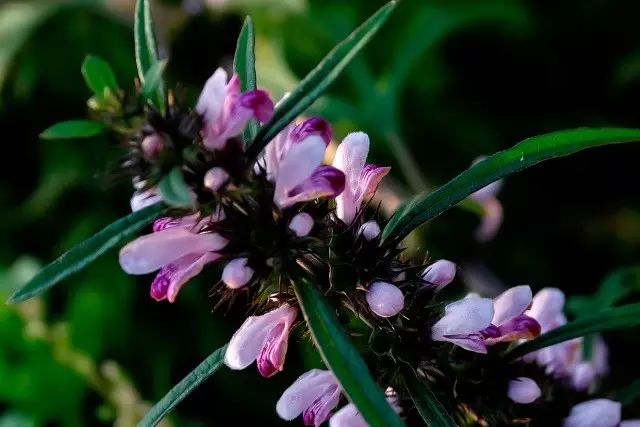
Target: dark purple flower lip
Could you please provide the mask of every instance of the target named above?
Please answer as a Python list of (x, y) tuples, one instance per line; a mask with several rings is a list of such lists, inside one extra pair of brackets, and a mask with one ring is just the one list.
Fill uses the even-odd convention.
[(328, 145), (332, 138), (332, 128), (328, 121), (320, 117), (312, 117), (295, 126), (291, 131), (290, 136), (293, 142), (299, 142), (311, 135), (317, 135), (322, 138), (326, 145)]
[(253, 110), (254, 115), (260, 122), (264, 123), (270, 120), (273, 114), (274, 108), (274, 104), (270, 97), (269, 93), (263, 90), (257, 89), (243, 93), (240, 99), (241, 104), (245, 107)]

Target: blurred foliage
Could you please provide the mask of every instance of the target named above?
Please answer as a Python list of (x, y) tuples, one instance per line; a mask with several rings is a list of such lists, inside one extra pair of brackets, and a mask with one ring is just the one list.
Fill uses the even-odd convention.
[[(393, 166), (399, 195), (437, 186), (467, 167), (476, 156), (508, 147), (523, 138), (557, 129), (601, 125), (638, 127), (640, 88), (640, 32), (636, 31), (640, 4), (610, 0), (551, 2), (528, 0), (404, 0), (389, 23), (325, 96), (313, 106), (312, 113), (326, 115), (334, 124), (337, 138), (359, 128), (371, 134), (375, 161)], [(39, 266), (128, 211), (129, 183), (110, 172), (122, 149), (102, 137), (73, 141), (39, 141), (40, 132), (56, 121), (85, 117), (88, 92), (79, 69), (87, 53), (101, 56), (111, 64), (122, 88), (134, 85), (132, 0), (56, 1), (7, 1), (0, 4), (0, 128), (6, 150), (0, 170), (0, 228), (4, 244), (0, 246), (0, 298), (29, 277)], [(154, 303), (148, 296), (149, 278), (130, 278), (120, 271), (113, 253), (46, 296), (19, 306), (0, 306), (0, 426), (83, 425), (130, 425), (146, 401), (155, 401), (233, 333), (245, 315), (243, 306), (211, 313), (214, 303), (206, 293), (217, 277), (214, 270), (188, 286), (174, 305)], [(560, 287), (570, 294), (580, 294), (569, 302), (573, 314), (638, 298), (638, 268), (618, 269), (640, 261), (640, 205), (635, 174), (640, 146), (603, 148), (544, 165), (510, 179), (500, 197), (505, 207), (506, 221), (496, 240), (480, 246), (471, 236), (478, 218), (464, 211), (451, 211), (421, 233), (420, 249), (458, 261), (468, 282), (483, 280), (495, 291), (502, 283)], [(277, 100), (294, 86), (333, 45), (384, 2), (376, 0), (233, 0), (221, 1), (179, 0), (153, 2), (163, 56), (168, 56), (167, 78), (180, 82), (186, 97), (194, 100), (204, 81), (219, 64), (229, 67), (242, 19), (249, 12), (256, 22), (258, 84), (270, 89)], [(280, 426), (273, 409), (279, 393), (302, 371), (302, 365), (317, 366), (319, 362), (306, 337), (300, 337), (300, 349), (291, 352), (286, 372), (266, 382), (252, 370), (217, 375), (181, 404), (172, 419), (179, 426), (228, 425), (233, 422)], [(612, 390), (629, 384), (628, 378), (638, 377), (638, 333), (607, 333), (614, 370), (606, 386)], [(112, 391), (123, 390), (126, 406)]]

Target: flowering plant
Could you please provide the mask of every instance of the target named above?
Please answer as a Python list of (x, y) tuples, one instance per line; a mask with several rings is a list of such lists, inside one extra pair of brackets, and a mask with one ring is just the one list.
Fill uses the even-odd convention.
[[(158, 57), (148, 1), (138, 0), (135, 33), (138, 84), (133, 95), (121, 90), (107, 62), (90, 56), (83, 65), (83, 75), (95, 95), (89, 101), (92, 119), (59, 123), (45, 131), (44, 137), (81, 137), (109, 131), (127, 148), (118, 170), (130, 177), (133, 185), (132, 212), (63, 255), (13, 295), (12, 302), (22, 301), (46, 290), (122, 243), (118, 261), (126, 273), (138, 275), (157, 273), (149, 288), (152, 299), (174, 303), (188, 281), (210, 267), (219, 269), (212, 293), (217, 305), (236, 303), (241, 294), (253, 313), (224, 346), (209, 357), (161, 400), (141, 423), (153, 426), (206, 377), (225, 366), (238, 371), (254, 364), (265, 379), (285, 369), (288, 344), (293, 329), (308, 330), (326, 366), (302, 374), (280, 397), (275, 410), (286, 421), (301, 417), (306, 425), (356, 426), (553, 424), (607, 426), (632, 425), (638, 421), (621, 421), (621, 404), (613, 400), (585, 398), (608, 372), (607, 346), (595, 333), (640, 324), (640, 304), (607, 309), (569, 323), (563, 314), (564, 293), (547, 287), (534, 295), (528, 286), (515, 286), (492, 299), (473, 294), (449, 303), (439, 292), (454, 280), (457, 266), (450, 260), (415, 260), (406, 255), (401, 242), (417, 227), (465, 200), (484, 213), (477, 238), (489, 239), (498, 229), (502, 213), (496, 194), (502, 178), (540, 162), (592, 147), (640, 140), (640, 130), (611, 128), (565, 130), (535, 137), (483, 159), (432, 193), (420, 194), (399, 207), (389, 219), (384, 219), (373, 197), (390, 168), (366, 163), (371, 142), (366, 133), (354, 131), (339, 142), (331, 161), (332, 125), (320, 117), (301, 117), (392, 14), (396, 1), (384, 6), (343, 41), (289, 94), (277, 103), (256, 85), (252, 20), (247, 19), (239, 38), (231, 77), (221, 68), (214, 71), (193, 105), (165, 86), (163, 72), (166, 62)], [(151, 224), (150, 232), (129, 242), (132, 236)]]

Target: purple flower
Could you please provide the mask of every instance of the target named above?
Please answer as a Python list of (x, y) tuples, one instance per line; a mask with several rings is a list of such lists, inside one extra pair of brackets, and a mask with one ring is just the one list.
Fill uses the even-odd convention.
[(240, 134), (249, 120), (254, 118), (261, 122), (266, 122), (272, 117), (274, 105), (266, 91), (255, 89), (241, 94), (239, 77), (235, 73), (227, 84), (227, 73), (219, 67), (208, 80), (205, 85), (196, 106), (196, 111), (203, 117), (203, 124), (202, 135), (204, 146), (210, 150), (220, 150), (224, 148), (227, 140)]
[(309, 201), (320, 197), (334, 197), (343, 191), (345, 183), (344, 175), (338, 170), (330, 166), (322, 165), (326, 148), (331, 138), (331, 127), (324, 119), (313, 117), (297, 125), (290, 125), (278, 134), (266, 147), (262, 157), (255, 166), (258, 171), (264, 169), (269, 180), (275, 183), (274, 201), (279, 208), (287, 208), (299, 202)]
[(348, 134), (337, 149), (333, 164), (333, 166), (342, 171), (346, 178), (344, 191), (336, 199), (336, 215), (346, 224), (351, 224), (359, 211), (363, 202), (374, 194), (381, 180), (389, 171), (390, 167), (381, 167), (371, 164), (365, 164), (369, 149), (369, 139), (366, 133), (359, 132)]
[[(329, 427), (368, 427), (369, 425), (354, 404), (349, 403), (336, 412), (329, 420)], [(399, 414), (402, 411), (398, 401), (398, 397), (390, 386), (385, 393), (387, 395), (386, 399), (394, 411)]]
[(487, 338), (487, 344), (494, 344), (500, 342), (504, 342), (513, 341), (521, 339), (531, 339), (536, 337), (540, 334), (541, 328), (539, 323), (533, 318), (523, 313), (531, 306), (532, 300), (532, 293), (529, 286), (518, 286), (509, 289), (497, 297), (494, 301), (494, 314), (491, 324), (497, 328), (497, 336)]
[(225, 354), (225, 364), (232, 369), (239, 370), (244, 369), (257, 360), (258, 370), (262, 376), (268, 378), (283, 370), (288, 344), (288, 338), (290, 330), (296, 319), (298, 312), (297, 308), (284, 304), (278, 308), (260, 316), (252, 316), (247, 319), (233, 336)]
[(329, 418), (333, 409), (338, 405), (341, 393), (341, 387), (332, 372), (326, 370), (312, 369), (298, 378), (283, 394), (277, 403), (276, 409), (278, 414), (282, 419), (290, 421), (302, 414), (305, 425), (318, 427)]
[(371, 220), (361, 225), (360, 229), (358, 230), (358, 234), (363, 236), (366, 240), (371, 241), (379, 237), (381, 231), (380, 227), (376, 221)]
[(459, 346), (467, 350), (482, 353), (486, 353), (487, 349), (483, 333), (491, 325), (491, 321), (494, 315), (493, 300), (486, 298), (482, 298), (475, 294), (471, 294), (463, 299), (449, 304), (445, 308), (445, 314), (432, 328), (432, 339), (436, 341), (447, 341)]
[(389, 283), (379, 281), (371, 284), (367, 290), (366, 297), (367, 302), (374, 313), (381, 317), (391, 317), (397, 315), (404, 307), (404, 296), (401, 290), (394, 285)]
[(532, 379), (525, 377), (520, 377), (509, 382), (507, 396), (514, 402), (522, 404), (528, 404), (533, 402), (541, 396), (541, 391), (538, 385)]
[(640, 427), (640, 419), (636, 420), (621, 421), (621, 403), (606, 399), (594, 399), (583, 402), (573, 407), (568, 417), (564, 420), (563, 427)]
[(218, 167), (213, 167), (206, 172), (204, 178), (204, 186), (212, 192), (216, 192), (226, 184), (229, 178), (229, 174), (222, 168)]
[[(477, 202), (483, 207), (484, 213), (480, 225), (476, 231), (475, 236), (478, 241), (485, 242), (494, 238), (498, 231), (503, 221), (503, 208), (501, 203), (496, 197), (503, 185), (503, 180), (499, 180), (491, 183), (470, 195), (471, 199)], [(484, 156), (476, 159), (471, 163), (474, 165), (484, 160)]]
[(426, 286), (433, 288), (438, 291), (453, 281), (455, 277), (457, 267), (455, 263), (442, 259), (444, 260), (439, 260), (428, 266), (424, 270), (421, 275), (422, 279), (426, 282)]
[[(573, 389), (581, 391), (587, 390), (595, 384), (597, 380), (607, 374), (609, 369), (608, 362), (608, 349), (601, 337), (596, 337), (593, 343), (594, 347), (590, 359), (585, 359), (583, 350), (584, 338), (578, 338), (547, 347), (525, 356), (524, 360), (528, 362), (535, 362), (545, 368), (546, 372), (557, 378), (565, 379)], [(565, 300), (564, 294), (557, 288), (544, 288), (537, 293), (533, 299), (531, 309), (524, 314), (537, 320), (541, 326), (541, 332), (547, 332), (565, 324), (567, 320), (563, 313), (563, 308)]]
[(295, 236), (302, 237), (307, 236), (311, 231), (313, 229), (314, 223), (313, 217), (307, 213), (303, 212), (298, 214), (293, 217), (289, 224), (289, 229), (294, 232)]
[(232, 289), (238, 289), (246, 286), (253, 276), (254, 270), (247, 265), (249, 259), (245, 258), (237, 258), (227, 263), (223, 270), (222, 279), (226, 286)]
[(124, 271), (129, 274), (140, 275), (159, 271), (151, 286), (151, 296), (158, 301), (166, 299), (170, 302), (174, 302), (177, 295), (182, 286), (199, 273), (205, 265), (221, 257), (217, 252), (226, 246), (227, 240), (216, 233), (199, 233), (203, 226), (217, 218), (215, 214), (210, 217), (198, 220), (196, 215), (180, 218), (164, 218), (157, 220), (154, 224), (154, 232), (134, 240), (121, 249), (119, 256), (119, 262)]

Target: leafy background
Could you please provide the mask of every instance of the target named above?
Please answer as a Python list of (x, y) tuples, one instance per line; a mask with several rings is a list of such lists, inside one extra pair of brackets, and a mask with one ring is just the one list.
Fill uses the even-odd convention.
[[(560, 2), (478, 0), (403, 0), (388, 24), (313, 110), (332, 119), (338, 137), (359, 128), (372, 136), (374, 161), (392, 165), (399, 194), (437, 186), (467, 167), (476, 156), (508, 147), (526, 137), (558, 129), (585, 126), (638, 126), (640, 83), (640, 32), (636, 31), (640, 5), (622, 1)], [(79, 68), (86, 54), (99, 54), (115, 67), (121, 86), (133, 85), (132, 0), (3, 2), (0, 6), (0, 129), (5, 150), (0, 175), (0, 295), (7, 296), (47, 261), (128, 211), (129, 184), (108, 171), (121, 152), (117, 144), (100, 138), (78, 141), (40, 141), (37, 134), (56, 121), (83, 116), (89, 92), (82, 81)], [(149, 278), (130, 278), (120, 271), (113, 252), (44, 297), (16, 306), (0, 306), (0, 426), (81, 425), (132, 425), (147, 408), (211, 352), (226, 341), (245, 316), (242, 306), (211, 313), (214, 302), (206, 294), (216, 275), (205, 276), (185, 288), (176, 304), (156, 303), (148, 297)], [(471, 238), (478, 219), (464, 210), (452, 210), (421, 231), (414, 247), (458, 262), (462, 269), (458, 283), (490, 293), (510, 285), (557, 286), (574, 296), (569, 305), (575, 317), (606, 305), (635, 301), (640, 293), (640, 205), (636, 167), (640, 145), (602, 148), (544, 164), (509, 179), (500, 197), (505, 207), (505, 223), (496, 240), (482, 245)], [(256, 22), (258, 83), (280, 98), (339, 40), (384, 2), (364, 0), (231, 0), (202, 10), (198, 1), (157, 1), (153, 3), (163, 55), (169, 57), (167, 76), (183, 84), (187, 97), (193, 97), (217, 65), (229, 66), (243, 17), (250, 12)], [(266, 382), (252, 370), (219, 373), (182, 403), (167, 424), (187, 426), (242, 424), (280, 425), (273, 409), (280, 392), (306, 367), (319, 364), (305, 336), (292, 349), (285, 372)], [(614, 390), (640, 375), (638, 331), (628, 330), (605, 335), (610, 345), (613, 372), (604, 387)]]

